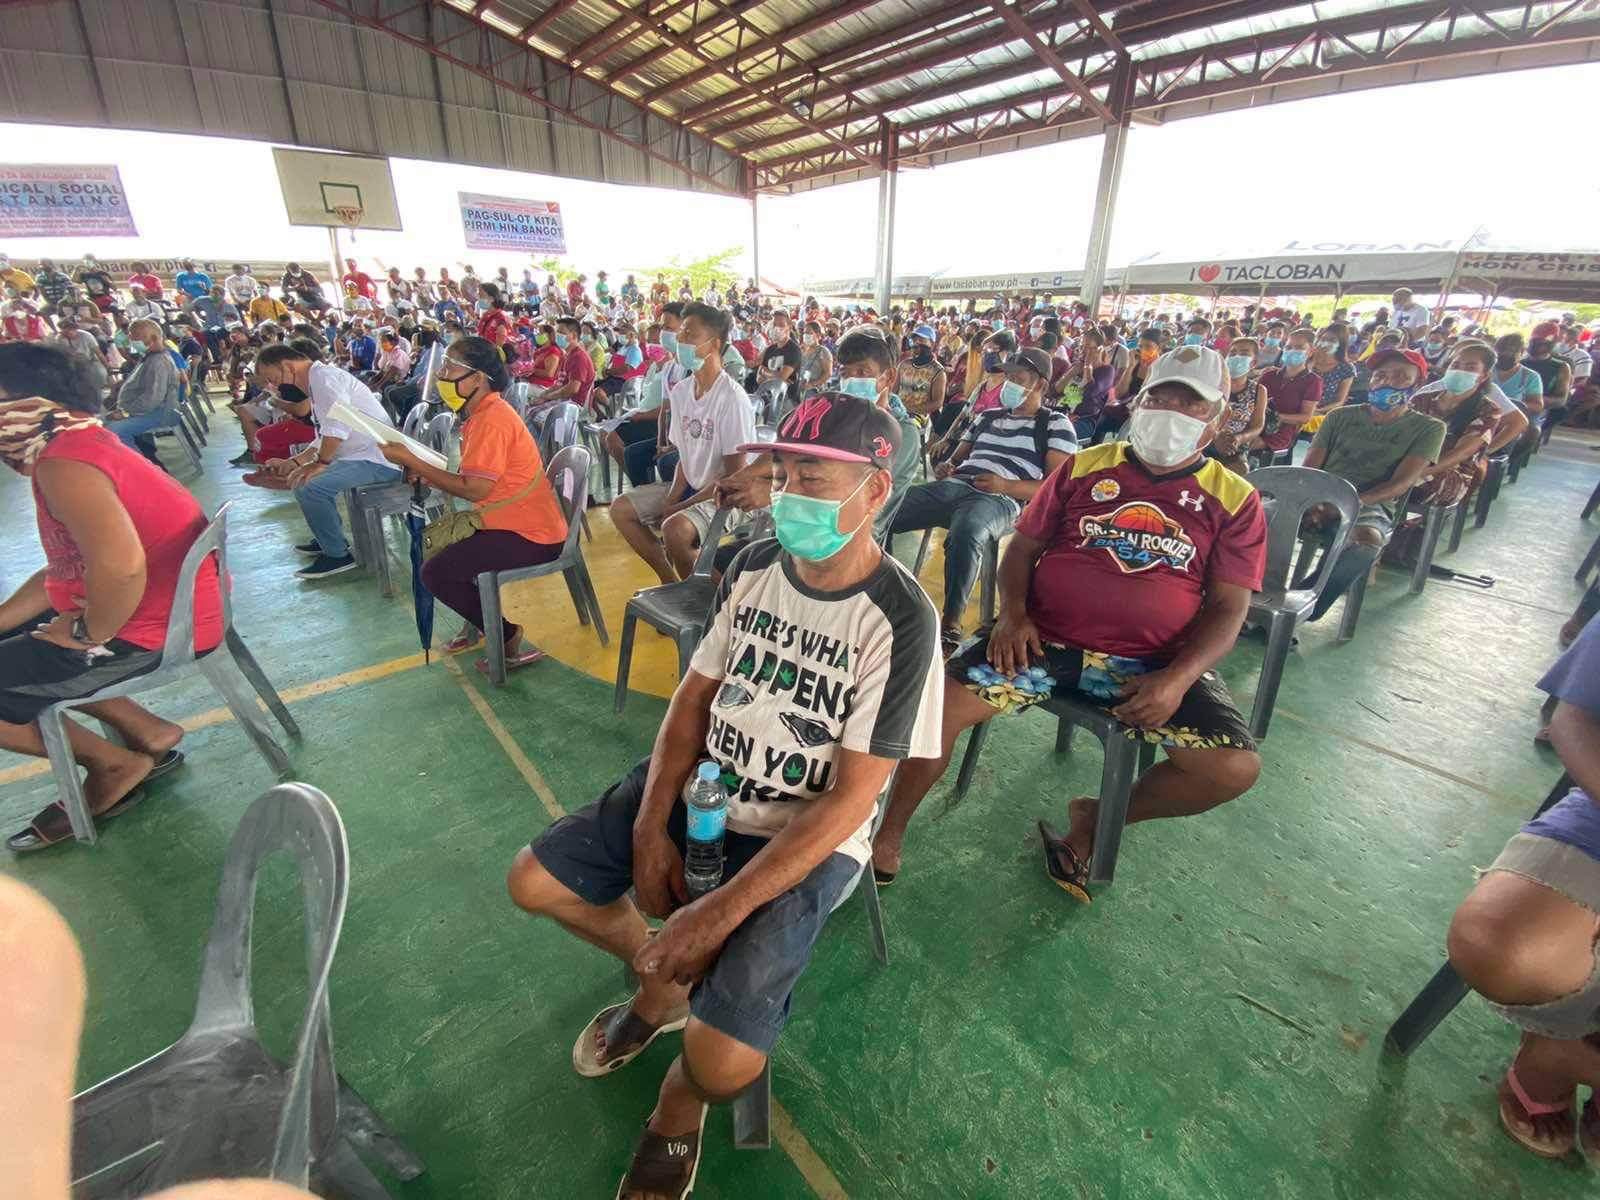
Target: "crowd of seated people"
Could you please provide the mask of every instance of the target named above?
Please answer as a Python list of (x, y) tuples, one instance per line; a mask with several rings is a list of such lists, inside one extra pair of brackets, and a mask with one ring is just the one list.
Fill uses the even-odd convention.
[[(219, 280), (190, 261), (168, 281), (141, 267), (119, 282), (88, 258), (69, 273), (48, 259), (31, 272), (0, 259), (5, 306), (0, 365), (0, 459), (32, 478), (60, 550), (143, 560), (151, 597), (200, 511), (163, 469), (156, 437), (172, 426), (187, 379), (219, 376), (242, 432), (244, 483), (293, 493), (310, 535), (287, 554), (312, 581), (357, 568), (338, 500), (352, 488), (407, 480), (464, 504), (422, 571), (424, 586), (464, 620), (450, 653), (499, 637), (513, 670), (544, 657), (521, 625), (485, 629), (476, 576), (552, 561), (569, 535), (536, 435), (555, 405), (573, 403), (629, 485), (608, 503), (614, 529), (664, 586), (689, 575), (720, 508), (735, 512), (713, 559), (721, 584), (700, 646), (648, 757), (587, 808), (558, 822), (514, 857), (512, 900), (632, 964), (641, 986), (579, 1030), (572, 1061), (585, 1076), (621, 1068), (663, 1033), (684, 1030), (623, 1190), (679, 1195), (697, 1167), (703, 1113), (758, 1078), (783, 1025), (786, 1003), (832, 904), (865, 866), (885, 885), (905, 868), (907, 830), (963, 730), (1066, 694), (1100, 705), (1166, 756), (1136, 780), (1127, 821), (1196, 816), (1247, 793), (1261, 769), (1257, 745), (1215, 669), (1235, 644), (1264, 571), (1267, 511), (1247, 476), (1255, 466), (1293, 460), (1349, 481), (1361, 509), (1312, 616), (1320, 616), (1386, 553), (1402, 551), (1412, 504), (1457, 505), (1483, 487), (1491, 455), (1532, 452), (1556, 422), (1582, 423), (1597, 410), (1588, 332), (1570, 319), (1499, 336), (1428, 312), (1403, 288), (1369, 321), (1277, 310), (1092, 315), (1084, 305), (1024, 297), (875, 309), (773, 299), (747, 286), (554, 277), (360, 266), (327, 281), (295, 262), (271, 285), (237, 263)], [(1516, 930), (1548, 919), (1572, 945), (1594, 928), (1600, 846), (1585, 798), (1528, 827), (1464, 906), (1450, 935), (1465, 973), (1530, 1033), (1501, 1090), (1502, 1118), (1530, 1150), (1561, 1153), (1577, 1134), (1555, 1104), (1578, 1082), (1600, 1082), (1574, 989), (1591, 988), (1592, 936), (1584, 971), (1495, 956)], [(65, 699), (150, 665), (165, 612), (109, 585), (58, 595), (53, 562), (0, 608), (0, 652)], [(114, 816), (140, 781), (174, 767), (179, 729), (138, 707), (96, 708), (124, 740), (74, 739), (95, 812)], [(701, 759), (716, 761), (731, 797), (728, 881), (707, 901), (683, 904), (683, 789)], [(1594, 602), (1561, 631), (1577, 648), (1545, 681), (1555, 701), (1548, 733), (1580, 789), (1592, 789)], [(1098, 801), (1075, 798), (1062, 831), (1040, 824), (1046, 874), (1077, 900), (1090, 903)], [(443, 469), (370, 433), (370, 424), (400, 426), (416, 410), (454, 413), (460, 455)], [(896, 536), (945, 529), (942, 590), (936, 604), (894, 555)], [(29, 704), (0, 688), (0, 735), (8, 749), (41, 753)], [(61, 490), (95, 470), (95, 502), (132, 520), (119, 543)], [(973, 633), (962, 622), (988, 557), (997, 561), (993, 618)], [(17, 852), (71, 836), (55, 807), (11, 838)], [(1138, 521), (1164, 531), (1161, 554), (1139, 558)], [(77, 669), (87, 646), (107, 651), (95, 674)], [(790, 710), (806, 696), (805, 736)]]

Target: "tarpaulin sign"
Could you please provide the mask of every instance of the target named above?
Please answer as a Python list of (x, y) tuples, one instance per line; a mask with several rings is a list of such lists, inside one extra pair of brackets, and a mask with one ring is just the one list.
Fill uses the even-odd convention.
[(477, 249), (566, 253), (563, 223), (559, 203), (463, 193), (458, 193), (466, 247)]
[(7, 237), (138, 236), (117, 167), (112, 165), (0, 164), (0, 238)]

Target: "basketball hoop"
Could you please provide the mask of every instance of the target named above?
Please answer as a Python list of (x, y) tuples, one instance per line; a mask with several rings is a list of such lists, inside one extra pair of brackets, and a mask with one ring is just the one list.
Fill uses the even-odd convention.
[(351, 229), (357, 228), (364, 214), (364, 209), (356, 205), (349, 205), (339, 204), (332, 206), (331, 210), (344, 226)]

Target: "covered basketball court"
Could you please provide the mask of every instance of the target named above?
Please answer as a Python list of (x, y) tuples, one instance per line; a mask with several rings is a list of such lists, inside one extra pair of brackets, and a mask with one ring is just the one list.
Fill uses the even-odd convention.
[[(1438, 582), (1416, 597), (1389, 571), (1369, 590), (1357, 642), (1311, 626), (1285, 677), (1260, 784), (1246, 797), (1200, 819), (1137, 826), (1127, 837), (1116, 885), (1088, 909), (1068, 905), (1041, 872), (1034, 821), (1098, 786), (1098, 752), (1057, 756), (1050, 723), (1026, 717), (998, 723), (964, 804), (941, 783), (910, 832), (903, 875), (883, 897), (891, 961), (876, 965), (859, 903), (841, 909), (819, 944), (774, 1060), (774, 1148), (736, 1151), (725, 1111), (710, 1119), (700, 1197), (1273, 1197), (1285, 1200), (1591, 1194), (1585, 1174), (1534, 1161), (1498, 1132), (1493, 1090), (1513, 1035), (1482, 1003), (1469, 1000), (1405, 1063), (1380, 1053), (1385, 1030), (1441, 961), (1448, 914), (1560, 770), (1532, 741), (1540, 676), (1592, 530), (1567, 519), (1593, 487), (1593, 451), (1558, 438), (1450, 562), (1500, 580), (1491, 593)], [(1077, 137), (1105, 137), (1089, 266), (922, 282), (931, 296), (1034, 290), (1092, 297), (1119, 280), (1105, 265), (1122, 147), (1133, 125), (1367, 87), (1600, 58), (1600, 16), (1585, 4), (1170, 3), (727, 0), (137, 0), (0, 2), (0, 119), (248, 137), (299, 148), (426, 158), (746, 198), (754, 227), (757, 197), (876, 178), (881, 251), (859, 294), (888, 298), (897, 172)], [(602, 648), (553, 578), (508, 587), (507, 616), (532, 626), (551, 658), (493, 689), (462, 659), (420, 655), (408, 601), (383, 599), (365, 574), (302, 589), (289, 580), (300, 517), (284, 495), (239, 487), (226, 462), (237, 446), (215, 422), (197, 495), (208, 512), (232, 500), (230, 555), (239, 628), (307, 734), (291, 751), (296, 773), (333, 797), (350, 831), (352, 896), (330, 990), (338, 1068), (427, 1162), (427, 1175), (387, 1188), (409, 1200), (611, 1195), (674, 1047), (664, 1043), (609, 1080), (579, 1080), (569, 1066), (575, 1031), (622, 988), (614, 962), (513, 911), (503, 892), (510, 855), (549, 822), (589, 802), (650, 748), (677, 673), (670, 644), (641, 634), (625, 714), (610, 707), (618, 643)], [(188, 764), (96, 844), (0, 861), (61, 908), (83, 945), (91, 989), (78, 1082), (90, 1084), (170, 1043), (188, 1020), (223, 849), (244, 808), (273, 781), (206, 688), (187, 684), (155, 700), (187, 729)], [(263, 879), (253, 961), (258, 1021), (270, 1046), (286, 1046), (301, 1008), (304, 950), (293, 871), (279, 860)], [(613, 632), (629, 594), (652, 579), (598, 508), (586, 552)], [(54, 793), (37, 761), (0, 762), (0, 826), (16, 827)], [(14, 584), (39, 561), (36, 532), (19, 516), (0, 530), (0, 571)], [(1260, 644), (1244, 642), (1220, 669), (1246, 705), (1261, 666)], [(27, 514), (27, 482), (4, 473), (0, 503)], [(943, 563), (933, 555), (922, 581), (937, 590)]]

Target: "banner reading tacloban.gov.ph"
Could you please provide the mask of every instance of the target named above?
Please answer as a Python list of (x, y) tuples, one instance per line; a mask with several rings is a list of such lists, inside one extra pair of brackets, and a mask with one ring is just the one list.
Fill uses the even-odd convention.
[(465, 193), (458, 193), (466, 247), (477, 249), (566, 253), (563, 223), (559, 203)]
[(116, 165), (0, 164), (0, 237), (137, 236), (137, 231)]

